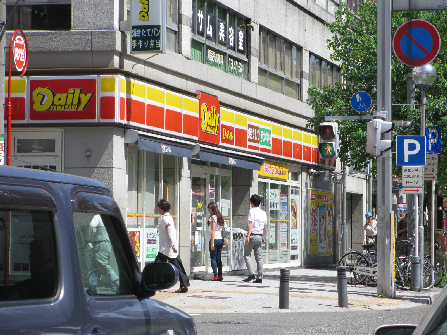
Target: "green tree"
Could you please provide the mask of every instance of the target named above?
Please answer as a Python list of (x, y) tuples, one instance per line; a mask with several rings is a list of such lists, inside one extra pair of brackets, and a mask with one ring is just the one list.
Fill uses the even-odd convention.
[[(345, 3), (341, 3), (333, 22), (327, 24), (328, 29), (333, 33), (333, 37), (327, 41), (328, 48), (332, 51), (331, 59), (340, 64), (343, 83), (338, 83), (334, 86), (326, 86), (321, 89), (311, 85), (307, 102), (312, 106), (315, 116), (308, 121), (308, 127), (317, 130), (320, 123), (324, 121), (324, 116), (339, 116), (348, 115), (371, 114), (371, 110), (364, 113), (355, 112), (350, 104), (350, 99), (355, 92), (362, 91), (368, 92), (373, 100), (377, 99), (376, 89), (377, 79), (377, 3), (368, 0), (357, 13), (353, 14)], [(437, 78), (434, 84), (427, 89), (426, 125), (439, 125), (443, 134), (447, 134), (447, 65), (445, 61), (447, 54), (447, 11), (430, 11), (428, 12), (393, 12), (392, 27), (393, 34), (404, 23), (412, 19), (420, 19), (425, 20), (433, 24), (439, 32), (441, 37), (441, 49), (432, 64), (436, 69)], [(407, 101), (407, 83), (406, 75), (407, 67), (393, 53), (392, 58), (392, 120), (408, 120), (414, 122), (413, 126), (404, 128), (400, 127), (393, 128), (393, 141), (396, 135), (420, 135), (420, 88), (415, 88), (416, 108), (412, 109), (405, 105)], [(371, 156), (365, 152), (366, 144), (366, 125), (368, 121), (338, 121), (340, 132), (340, 160), (359, 171), (365, 168)], [(444, 148), (438, 158), (438, 183), (442, 188), (447, 182), (447, 158)], [(394, 168), (395, 173), (400, 175), (400, 169)]]

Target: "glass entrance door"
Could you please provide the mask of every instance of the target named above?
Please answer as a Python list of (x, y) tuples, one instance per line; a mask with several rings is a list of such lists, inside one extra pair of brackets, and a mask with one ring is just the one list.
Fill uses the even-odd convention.
[(204, 266), (206, 263), (206, 247), (205, 242), (207, 226), (207, 203), (206, 199), (207, 189), (206, 176), (197, 176), (192, 178), (191, 217), (191, 266), (194, 267)]
[[(231, 185), (231, 170), (205, 166), (200, 166), (192, 165), (192, 179), (191, 216), (191, 265), (195, 271), (204, 271), (208, 272), (211, 267), (209, 256), (209, 242), (211, 237), (210, 226), (208, 225), (209, 215), (207, 207), (210, 202), (215, 202), (221, 213), (224, 218), (225, 226), (231, 229), (231, 196), (232, 192)], [(230, 266), (231, 262), (231, 235), (225, 238), (225, 247), (223, 248), (221, 257), (224, 269)]]

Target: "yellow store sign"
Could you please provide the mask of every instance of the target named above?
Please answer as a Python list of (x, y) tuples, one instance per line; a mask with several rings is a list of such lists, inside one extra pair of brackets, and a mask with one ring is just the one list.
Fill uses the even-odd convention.
[(261, 167), (258, 173), (259, 176), (282, 179), (287, 180), (288, 178), (288, 165), (284, 164), (275, 163), (269, 162), (266, 161)]

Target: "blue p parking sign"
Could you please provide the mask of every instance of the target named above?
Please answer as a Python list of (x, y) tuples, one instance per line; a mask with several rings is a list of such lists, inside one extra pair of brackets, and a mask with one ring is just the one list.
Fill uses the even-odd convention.
[(426, 152), (429, 153), (436, 154), (440, 154), (441, 152), (441, 131), (440, 127), (436, 126), (427, 126), (425, 130), (426, 144)]
[(396, 165), (409, 165), (418, 166), (425, 165), (426, 161), (426, 157), (425, 136), (396, 136)]

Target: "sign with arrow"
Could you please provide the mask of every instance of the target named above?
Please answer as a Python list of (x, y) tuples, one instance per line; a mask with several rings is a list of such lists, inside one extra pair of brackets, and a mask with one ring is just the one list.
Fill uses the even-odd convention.
[(417, 194), (421, 193), (424, 185), (423, 177), (422, 179), (423, 173), (423, 166), (402, 166), (402, 184), (403, 190), (402, 188), (403, 193), (408, 193)]
[(432, 180), (436, 181), (437, 179), (438, 156), (437, 154), (427, 154), (426, 157), (426, 164), (424, 167), (424, 180)]

